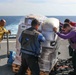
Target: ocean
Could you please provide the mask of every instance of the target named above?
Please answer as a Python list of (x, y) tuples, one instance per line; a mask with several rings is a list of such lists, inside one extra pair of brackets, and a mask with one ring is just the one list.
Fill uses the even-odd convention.
[[(6, 21), (6, 23), (5, 28), (9, 30), (11, 30), (11, 34), (17, 34), (18, 26), (23, 20), (24, 20), (25, 16), (0, 16), (0, 20), (3, 19), (7, 20)], [(66, 18), (70, 19), (71, 21), (76, 22), (76, 16), (47, 16), (48, 18), (53, 17), (59, 19), (61, 23), (62, 22), (63, 23)]]

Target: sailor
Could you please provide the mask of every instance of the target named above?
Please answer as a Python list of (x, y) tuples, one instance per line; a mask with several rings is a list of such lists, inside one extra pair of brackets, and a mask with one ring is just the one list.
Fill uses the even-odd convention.
[(76, 25), (76, 23), (71, 21), (72, 20), (66, 19), (65, 18), (64, 23), (68, 23), (72, 26), (75, 27)]
[[(70, 25), (75, 27), (76, 25), (75, 25), (76, 23), (73, 22), (68, 19), (65, 19), (64, 22), (66, 24), (66, 23), (69, 23)], [(69, 55), (72, 56), (73, 50), (69, 44), (68, 49), (69, 49)], [(70, 44), (70, 40), (68, 40)], [(64, 30), (64, 29), (63, 29)], [(64, 31), (65, 32), (65, 31)], [(71, 59), (71, 58), (70, 58)]]
[(44, 41), (45, 41), (45, 40), (44, 36), (40, 33), (38, 32), (38, 28), (40, 24), (38, 20), (34, 19), (31, 23), (31, 27), (23, 31), (19, 39), (21, 46), (21, 58), (22, 62), (21, 60), (21, 66), (18, 73), (14, 74), (17, 75), (27, 75), (25, 74), (26, 72), (26, 71), (28, 68), (29, 67), (31, 71), (32, 75), (40, 75), (40, 70), (38, 62), (38, 56), (40, 53), (40, 43)]
[[(6, 30), (4, 27), (6, 23), (7, 22), (3, 19), (1, 19), (0, 22), (0, 42), (1, 44), (1, 42), (3, 39), (4, 34), (10, 34), (12, 32), (10, 30)], [(1, 49), (1, 45), (0, 45), (0, 49)]]
[(3, 35), (6, 33), (7, 35), (7, 33), (11, 33), (10, 30), (6, 30), (4, 27), (6, 23), (7, 22), (3, 19), (1, 19), (0, 22), (0, 43), (3, 39)]
[(69, 39), (71, 48), (73, 49), (72, 61), (73, 65), (74, 71), (69, 73), (71, 75), (76, 75), (76, 28), (71, 27), (71, 25), (67, 23), (63, 25), (64, 31), (65, 29), (66, 34), (61, 33), (57, 32), (57, 28), (55, 26), (53, 29), (55, 33), (56, 31), (56, 34), (60, 37), (64, 39)]

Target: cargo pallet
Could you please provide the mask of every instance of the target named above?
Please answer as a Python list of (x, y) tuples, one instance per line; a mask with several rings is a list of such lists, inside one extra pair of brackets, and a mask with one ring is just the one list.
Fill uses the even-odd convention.
[[(12, 64), (12, 70), (15, 74), (16, 73), (19, 71), (20, 65), (14, 64)], [(29, 68), (28, 67), (27, 74), (27, 75), (31, 75), (31, 72)]]
[[(14, 64), (12, 64), (12, 70), (15, 74), (16, 73), (19, 71), (20, 65)], [(28, 67), (27, 74), (27, 75), (31, 75), (31, 72), (29, 68)], [(45, 72), (41, 71), (40, 74), (41, 75), (49, 75)]]

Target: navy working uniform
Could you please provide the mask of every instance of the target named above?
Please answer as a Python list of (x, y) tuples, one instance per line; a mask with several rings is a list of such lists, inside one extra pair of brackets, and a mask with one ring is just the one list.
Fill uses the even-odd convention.
[(38, 56), (40, 53), (40, 43), (44, 41), (45, 41), (45, 40), (44, 36), (35, 29), (36, 28), (31, 27), (23, 31), (19, 39), (19, 41), (21, 44), (21, 52), (22, 56), (21, 57), (22, 61), (21, 62), (21, 66), (19, 71), (17, 75), (27, 75), (25, 73), (28, 68), (29, 67), (32, 73), (32, 75), (39, 75), (40, 71), (38, 61)]

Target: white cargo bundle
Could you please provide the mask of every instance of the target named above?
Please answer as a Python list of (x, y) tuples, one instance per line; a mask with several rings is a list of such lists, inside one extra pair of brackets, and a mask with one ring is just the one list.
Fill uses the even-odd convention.
[(42, 33), (45, 37), (47, 41), (51, 41), (55, 39), (54, 35), (55, 37), (55, 33), (52, 31), (42, 31)]
[(40, 69), (41, 71), (45, 71), (50, 72), (53, 67), (56, 63), (57, 61), (57, 57), (58, 53), (57, 48), (58, 44), (57, 46), (58, 37), (53, 31), (53, 27), (56, 27), (59, 32), (59, 20), (55, 18), (49, 18), (45, 20), (42, 26), (42, 33), (45, 37), (46, 41), (42, 43), (42, 51), (41, 56), (39, 61)]
[(13, 63), (14, 64), (21, 65), (21, 56), (19, 56), (20, 52), (20, 50), (21, 46), (20, 48), (19, 38), (23, 30), (27, 29), (27, 28), (31, 27), (31, 23), (33, 19), (37, 19), (40, 23), (39, 31), (40, 30), (41, 31), (42, 30), (41, 27), (43, 26), (41, 26), (43, 22), (48, 18), (42, 15), (30, 14), (29, 15), (25, 15), (27, 16), (25, 17), (23, 22), (22, 20), (18, 27), (18, 30), (16, 40), (16, 57)]
[(54, 41), (44, 41), (46, 42), (42, 43), (42, 47), (45, 47), (56, 48), (56, 45), (51, 46), (53, 45), (50, 44), (56, 44), (56, 42)]
[(49, 66), (53, 65), (49, 62), (51, 61), (44, 60), (43, 59), (39, 60), (40, 62), (39, 61), (40, 70), (45, 72), (49, 71), (49, 68), (51, 71), (51, 67)]
[(59, 30), (59, 26), (59, 20), (55, 18), (47, 18), (44, 22), (42, 26), (42, 30), (45, 31), (53, 31), (53, 27), (54, 27), (58, 28), (57, 30)]
[(21, 23), (20, 25), (19, 23), (18, 30), (16, 38), (16, 57), (13, 63), (14, 64), (21, 65), (21, 56), (19, 55), (20, 53), (20, 49), (21, 47), (19, 41), (19, 36), (20, 36), (22, 31), (26, 29), (26, 27), (25, 23)]
[[(42, 16), (37, 17), (39, 16), (33, 15), (32, 14), (27, 16), (26, 16), (24, 25), (22, 24), (19, 26), (19, 30), (17, 34), (16, 45), (17, 53), (15, 61), (12, 63), (19, 65), (21, 65), (21, 57), (19, 55), (20, 51), (20, 47), (19, 42), (18, 40), (20, 35), (23, 30), (30, 27), (31, 26), (31, 22), (34, 18), (38, 19), (41, 23), (39, 30), (43, 32), (41, 33), (45, 36), (46, 40), (46, 41), (42, 43), (42, 49), (41, 56), (39, 61), (40, 69), (41, 71), (45, 71), (49, 72), (55, 64), (57, 61), (57, 43), (58, 39), (57, 41), (58, 36), (53, 32), (53, 27), (57, 27), (59, 31), (59, 20), (55, 18), (47, 18), (44, 16), (40, 17)], [(25, 28), (22, 28), (23, 27)]]

